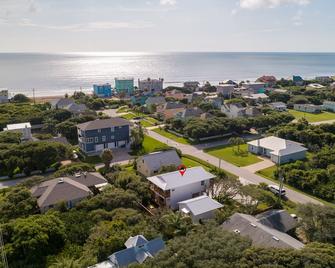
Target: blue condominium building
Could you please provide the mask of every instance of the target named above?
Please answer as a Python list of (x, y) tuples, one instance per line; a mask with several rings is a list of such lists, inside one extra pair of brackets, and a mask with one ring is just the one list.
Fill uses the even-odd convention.
[(89, 155), (96, 155), (101, 153), (105, 149), (124, 148), (129, 147), (130, 143), (130, 124), (127, 120), (120, 118), (112, 118), (108, 119), (97, 120), (91, 121), (77, 125), (79, 145), (82, 151)]
[(104, 84), (97, 85), (99, 84), (97, 84), (93, 85), (94, 94), (99, 97), (103, 98), (107, 98), (112, 96), (112, 89), (110, 84), (108, 83)]
[(120, 93), (124, 93), (128, 95), (131, 95), (134, 91), (134, 79), (132, 78), (115, 78), (115, 89), (118, 94)]

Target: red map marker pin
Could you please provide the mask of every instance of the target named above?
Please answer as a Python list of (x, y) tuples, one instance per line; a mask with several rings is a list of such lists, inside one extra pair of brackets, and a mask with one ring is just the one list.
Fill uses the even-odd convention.
[(178, 166), (178, 170), (180, 173), (182, 177), (186, 171), (186, 169), (187, 169), (185, 165), (182, 164)]

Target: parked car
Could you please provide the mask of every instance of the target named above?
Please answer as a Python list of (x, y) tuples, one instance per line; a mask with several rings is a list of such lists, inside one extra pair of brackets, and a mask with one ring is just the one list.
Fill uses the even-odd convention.
[(283, 187), (281, 190), (281, 192), (279, 186), (275, 185), (269, 185), (268, 188), (270, 191), (277, 195), (281, 194), (281, 196), (285, 196), (286, 195), (286, 191)]

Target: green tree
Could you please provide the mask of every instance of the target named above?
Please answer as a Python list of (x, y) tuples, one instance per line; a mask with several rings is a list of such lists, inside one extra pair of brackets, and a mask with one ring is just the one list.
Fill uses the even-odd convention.
[(110, 169), (110, 165), (113, 159), (113, 154), (111, 149), (105, 149), (101, 154), (101, 158), (105, 166), (105, 170), (108, 171)]
[(30, 102), (30, 100), (26, 95), (22, 94), (16, 94), (12, 99), (13, 102), (16, 103), (21, 103)]
[[(230, 144), (235, 147), (237, 147), (237, 154), (241, 153), (240, 149), (240, 145), (244, 144), (244, 139), (239, 137), (233, 137), (229, 139), (228, 142)], [(233, 150), (235, 153), (234, 147)]]
[(131, 146), (132, 150), (137, 151), (141, 149), (144, 140), (144, 136), (143, 129), (141, 125), (140, 124), (137, 128), (133, 128), (131, 131), (131, 135), (132, 141)]
[(161, 225), (161, 230), (164, 236), (168, 238), (171, 238), (177, 236), (182, 236), (187, 234), (192, 228), (192, 223), (190, 217), (185, 217), (179, 212), (169, 212), (161, 217), (160, 221)]

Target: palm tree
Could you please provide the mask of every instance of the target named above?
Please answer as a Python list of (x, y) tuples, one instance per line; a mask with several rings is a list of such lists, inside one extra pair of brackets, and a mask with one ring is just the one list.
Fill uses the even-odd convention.
[[(244, 139), (240, 137), (233, 137), (229, 139), (228, 142), (230, 144), (237, 147), (237, 153), (240, 153), (240, 145), (244, 144)], [(234, 147), (233, 150), (234, 152)]]
[(48, 267), (52, 268), (81, 268), (82, 266), (80, 264), (79, 260), (75, 260), (74, 258), (60, 257), (62, 258), (56, 259), (56, 261)]
[(111, 162), (112, 162), (113, 158), (113, 154), (111, 149), (106, 149), (102, 152), (101, 156), (102, 162), (103, 162), (105, 166), (105, 170), (109, 170)]
[(163, 231), (165, 232), (167, 236), (172, 237), (180, 235), (185, 235), (187, 232), (191, 227), (191, 219), (188, 217), (184, 217), (180, 212), (176, 212), (176, 213), (171, 212), (171, 213), (164, 215), (161, 219), (162, 222), (165, 230)]

